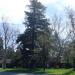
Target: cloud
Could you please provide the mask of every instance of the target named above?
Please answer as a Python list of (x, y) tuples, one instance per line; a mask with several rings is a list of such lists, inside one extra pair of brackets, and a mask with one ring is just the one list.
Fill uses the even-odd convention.
[[(19, 21), (17, 20), (21, 21), (20, 20), (22, 21), (24, 17), (24, 10), (27, 10), (26, 5), (30, 4), (29, 3), (29, 0), (0, 0), (0, 17), (5, 16), (6, 16), (12, 20), (15, 21)], [(49, 8), (51, 7), (55, 7), (56, 8), (51, 10), (55, 10), (62, 11), (65, 6), (69, 6), (73, 8), (75, 8), (75, 3), (74, 5), (75, 1), (74, 3), (75, 0), (39, 0), (40, 2)]]
[(27, 0), (0, 0), (0, 17), (5, 16), (14, 21), (20, 20), (18, 21), (22, 20), (22, 19), (24, 15), (24, 10), (26, 10), (26, 5), (30, 2)]
[(38, 0), (44, 4), (52, 4), (57, 2), (59, 0)]
[(64, 0), (63, 3), (65, 6), (68, 6), (74, 9), (75, 9), (75, 0)]
[[(29, 4), (29, 0), (0, 0), (0, 17), (5, 16), (9, 18), (12, 22), (19, 22), (23, 21), (24, 15), (24, 10), (27, 10), (26, 4), (27, 6)], [(50, 4), (54, 4), (54, 7), (55, 5), (58, 6), (57, 3), (59, 0), (39, 0), (40, 2), (49, 7), (50, 7)]]
[[(8, 18), (8, 20), (10, 20), (12, 23), (22, 24), (23, 21), (24, 19), (24, 17), (25, 15), (24, 15), (24, 10), (27, 10), (27, 8), (26, 5), (28, 5), (29, 4), (29, 0), (0, 0), (0, 17), (4, 16)], [(66, 6), (69, 6), (72, 7), (73, 9), (75, 9), (75, 0), (39, 0), (42, 4), (44, 4), (48, 9), (47, 12), (49, 12), (48, 16), (49, 16), (51, 10), (53, 14), (53, 10), (56, 13), (54, 10), (57, 10), (60, 14), (64, 9)], [(23, 26), (20, 27), (20, 29), (23, 28)], [(54, 9), (51, 9), (51, 8), (54, 8)], [(50, 8), (50, 7), (52, 7)], [(23, 31), (23, 30), (22, 30)]]
[(61, 0), (63, 1), (59, 0), (58, 1), (54, 3), (54, 7), (55, 5), (56, 9), (60, 10), (58, 11), (60, 12), (66, 8), (67, 7), (69, 7), (75, 10), (75, 0)]
[[(21, 24), (18, 26), (22, 33), (24, 29), (23, 23), (22, 25), (23, 22), (24, 16), (24, 10), (26, 10), (26, 5), (30, 3), (29, 2), (28, 0), (0, 0), (0, 18), (5, 17), (10, 23)], [(15, 26), (17, 26), (16, 24)]]

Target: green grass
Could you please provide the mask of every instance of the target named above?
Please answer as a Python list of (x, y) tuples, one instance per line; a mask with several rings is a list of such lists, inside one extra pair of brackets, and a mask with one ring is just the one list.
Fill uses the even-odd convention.
[(46, 69), (46, 73), (50, 74), (63, 75), (68, 73), (72, 71), (72, 69), (66, 69), (62, 68), (64, 69)]
[(75, 75), (75, 71), (70, 72), (72, 73), (70, 73), (66, 75)]
[(38, 69), (40, 68), (34, 69), (30, 69), (18, 68), (12, 68), (8, 69), (10, 68), (4, 69), (0, 68), (0, 72), (12, 72), (25, 73), (46, 73), (42, 70), (44, 69)]
[(45, 72), (44, 71), (42, 68), (32, 69), (32, 70), (20, 68), (13, 68), (7, 69), (9, 68), (5, 69), (0, 68), (0, 72), (13, 72), (24, 73), (45, 73), (50, 74), (54, 75), (52, 74), (57, 75), (75, 75), (75, 72), (71, 69), (64, 69), (66, 68), (58, 69), (46, 69)]
[(75, 75), (75, 74), (74, 70), (71, 74), (68, 75)]

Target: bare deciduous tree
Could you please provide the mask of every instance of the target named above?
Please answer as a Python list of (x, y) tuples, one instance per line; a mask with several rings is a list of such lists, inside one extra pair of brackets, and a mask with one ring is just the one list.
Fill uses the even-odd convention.
[(64, 49), (63, 51), (63, 40), (61, 39), (61, 35), (64, 31), (65, 28), (63, 26), (63, 22), (62, 18), (57, 16), (58, 15), (54, 15), (53, 19), (52, 20), (52, 26), (54, 33), (54, 39), (55, 39), (54, 43), (55, 41), (54, 46), (55, 50), (54, 55), (56, 59), (54, 60), (56, 60), (55, 63), (56, 63), (55, 66), (59, 66), (56, 64), (61, 63), (61, 61)]
[[(3, 53), (3, 62), (2, 66), (5, 70), (6, 66), (6, 59), (7, 59), (6, 55), (6, 51), (10, 45), (14, 50), (16, 44), (16, 40), (18, 33), (18, 31), (14, 30), (16, 29), (11, 28), (9, 23), (6, 21), (5, 22), (2, 18), (1, 29), (1, 36), (3, 40), (3, 48), (4, 46)], [(11, 23), (11, 25), (12, 25), (12, 24)]]

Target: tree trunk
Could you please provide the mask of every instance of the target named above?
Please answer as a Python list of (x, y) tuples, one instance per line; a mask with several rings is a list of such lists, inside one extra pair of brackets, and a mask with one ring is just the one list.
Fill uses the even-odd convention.
[(75, 72), (75, 56), (73, 59), (73, 69)]
[(6, 67), (6, 58), (3, 58), (2, 68), (5, 69)]

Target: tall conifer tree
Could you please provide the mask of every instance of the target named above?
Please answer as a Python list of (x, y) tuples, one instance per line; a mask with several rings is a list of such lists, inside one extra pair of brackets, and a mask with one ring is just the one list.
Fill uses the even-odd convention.
[[(20, 42), (20, 48), (23, 58), (24, 62), (25, 66), (24, 64), (25, 67), (29, 67), (29, 64), (31, 60), (33, 55), (34, 55), (34, 49), (41, 47), (43, 51), (41, 52), (45, 51), (45, 48), (42, 47), (45, 47), (44, 41), (42, 46), (39, 45), (43, 43), (42, 42), (38, 43), (36, 42), (39, 42), (38, 37), (39, 37), (44, 34), (45, 35), (47, 35), (49, 32), (49, 25), (50, 25), (48, 21), (49, 20), (45, 18), (45, 13), (44, 15), (46, 7), (43, 5), (37, 0), (30, 0), (30, 5), (28, 5), (29, 9), (28, 11), (25, 11), (25, 15), (26, 13), (24, 24), (26, 28), (25, 32), (22, 34), (20, 34), (17, 40), (17, 42)], [(42, 38), (43, 38), (43, 42), (45, 38), (44, 39), (44, 35)], [(44, 58), (46, 56), (42, 57)], [(44, 59), (43, 63), (45, 61)], [(43, 55), (45, 54), (41, 54)]]

